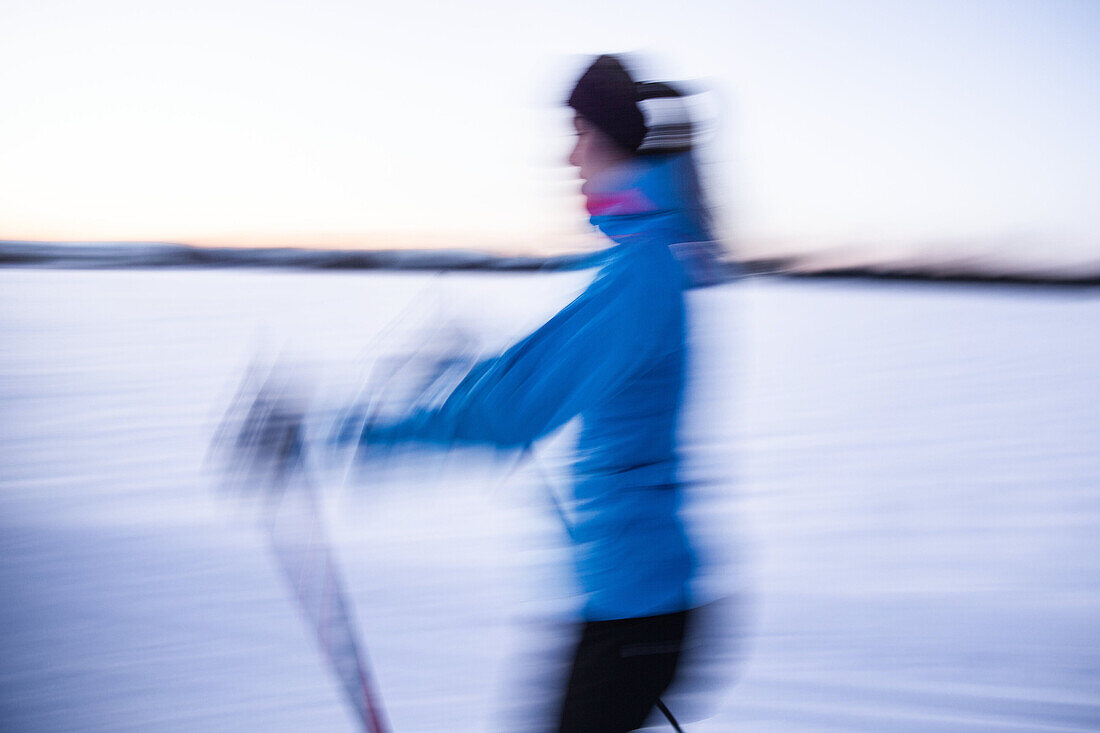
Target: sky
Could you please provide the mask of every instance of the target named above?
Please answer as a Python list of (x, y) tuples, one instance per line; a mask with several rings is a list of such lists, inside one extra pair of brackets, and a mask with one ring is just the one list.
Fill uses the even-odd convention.
[(566, 161), (572, 136), (569, 112), (560, 103), (592, 54), (629, 51), (640, 77), (690, 81), (706, 90), (695, 105), (709, 132), (699, 152), (724, 239), (753, 254), (852, 247), (884, 251), (1016, 253), (1026, 257), (1100, 259), (1100, 2), (805, 0), (690, 2), (382, 2), (218, 0), (214, 2), (0, 0), (0, 239), (189, 241), (194, 243), (364, 247), (447, 246), (529, 252), (573, 247), (589, 236), (577, 181)]

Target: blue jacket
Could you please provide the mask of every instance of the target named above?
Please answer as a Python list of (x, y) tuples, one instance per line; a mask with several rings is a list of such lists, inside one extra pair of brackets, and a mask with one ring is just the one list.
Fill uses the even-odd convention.
[(574, 468), (573, 525), (570, 529), (578, 578), (586, 596), (586, 615), (594, 620), (640, 617), (689, 608), (688, 586), (695, 568), (694, 554), (677, 512), (681, 501), (675, 438), (685, 380), (686, 334), (684, 299), (685, 276), (669, 245), (708, 239), (705, 227), (686, 205), (681, 184), (686, 161), (678, 156), (639, 159), (619, 171), (609, 193), (590, 198), (591, 221), (616, 243), (598, 256), (599, 272), (590, 286), (551, 320), (498, 357), (479, 362), (440, 405), (417, 410), (394, 423), (367, 426), (360, 439), (366, 443), (412, 441), (439, 444), (469, 443), (524, 448), (579, 415), (582, 422)]

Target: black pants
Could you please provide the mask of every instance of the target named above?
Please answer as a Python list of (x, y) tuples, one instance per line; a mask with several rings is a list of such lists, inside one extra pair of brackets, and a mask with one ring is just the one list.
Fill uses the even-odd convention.
[(689, 611), (664, 615), (620, 620), (587, 622), (576, 650), (560, 719), (559, 733), (626, 733), (642, 726), (675, 675), (685, 636)]

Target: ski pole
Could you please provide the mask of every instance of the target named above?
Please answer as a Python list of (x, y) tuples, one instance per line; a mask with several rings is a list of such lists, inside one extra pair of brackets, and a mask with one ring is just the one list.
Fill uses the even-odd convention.
[[(278, 521), (276, 508), (271, 505), (266, 530), (270, 549), (294, 596), (303, 619), (314, 630), (320, 650), (340, 681), (345, 694), (355, 711), (365, 733), (388, 733), (389, 727), (373, 683), (365, 652), (361, 648), (340, 573), (324, 529), (323, 515), (308, 473), (307, 458), (299, 423), (290, 418), (282, 427), (277, 446), (277, 462), (272, 479), (274, 491), (269, 496), (285, 510), (287, 502), (297, 499), (301, 505), (290, 509), (290, 527), (281, 527)], [(281, 416), (275, 414), (271, 419), (278, 421)], [(297, 485), (290, 491), (292, 482)]]

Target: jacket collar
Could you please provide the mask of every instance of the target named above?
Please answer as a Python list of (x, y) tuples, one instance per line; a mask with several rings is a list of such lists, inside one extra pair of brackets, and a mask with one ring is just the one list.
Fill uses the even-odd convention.
[(686, 154), (640, 156), (608, 172), (598, 181), (594, 181), (586, 193), (590, 222), (610, 238), (619, 243), (625, 243), (625, 238), (658, 228), (672, 230), (674, 238), (680, 241), (703, 241), (711, 238), (698, 213), (698, 201), (690, 200), (692, 189), (690, 178), (692, 162)]

